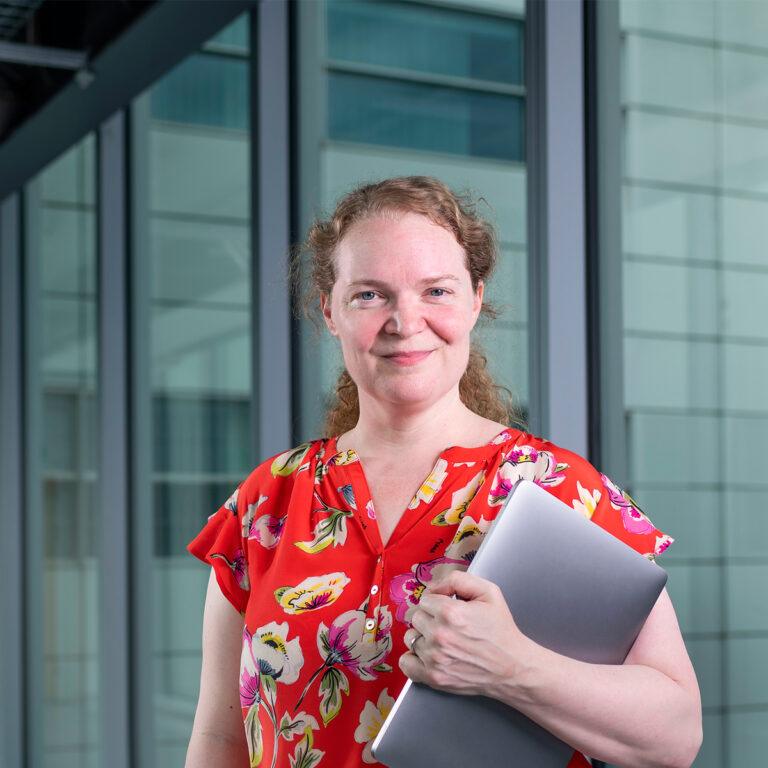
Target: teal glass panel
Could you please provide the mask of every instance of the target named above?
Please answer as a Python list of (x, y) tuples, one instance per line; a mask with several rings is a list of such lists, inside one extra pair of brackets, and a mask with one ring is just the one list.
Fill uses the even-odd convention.
[(768, 90), (768, 52), (758, 40), (768, 17), (765, 4), (746, 0), (683, 1), (621, 0), (623, 188), (624, 417), (632, 493), (659, 526), (678, 539), (661, 561), (670, 571), (669, 587), (700, 682), (704, 709), (704, 743), (695, 768), (762, 765), (768, 704), (768, 608), (760, 586), (768, 573), (768, 525), (764, 511), (768, 490), (762, 457), (768, 437), (768, 321), (765, 234), (768, 230), (768, 120), (764, 97)]
[(28, 610), (32, 637), (28, 647), (30, 672), (40, 683), (35, 692), (37, 747), (29, 757), (31, 766), (80, 766), (94, 768), (102, 764), (99, 725), (101, 706), (99, 694), (99, 612), (100, 524), (96, 506), (98, 425), (97, 314), (95, 243), (95, 141), (90, 135), (44, 169), (26, 188), (26, 300), (33, 309), (25, 332), (29, 357), (27, 436), (30, 445), (27, 531), (36, 539), (30, 542)]
[[(153, 752), (155, 765), (183, 765), (197, 701), (200, 675), (203, 603), (210, 570), (193, 558), (185, 548), (251, 468), (251, 328), (250, 171), (247, 13), (177, 66), (134, 103), (135, 176), (145, 185), (137, 192), (135, 260), (141, 281), (136, 293), (141, 303), (135, 310), (147, 318), (147, 343), (140, 365), (144, 382), (146, 423), (139, 424), (151, 455), (142, 495), (151, 505), (151, 540), (147, 543), (151, 574)], [(235, 52), (221, 55), (222, 47)]]
[(201, 52), (190, 57), (155, 85), (151, 90), (152, 114), (154, 119), (180, 123), (233, 129), (244, 131), (248, 125), (248, 62), (244, 57), (237, 58), (206, 52)]
[(524, 133), (523, 102), (521, 98), (458, 89), (331, 72), (328, 77), (329, 112), (329, 138), (344, 141), (353, 141), (371, 144), (517, 161), (522, 161), (524, 152)]
[(339, 60), (404, 70), (518, 85), (523, 84), (523, 38), (524, 26), (521, 20), (452, 10), (445, 8), (436, 9), (389, 2), (346, 2), (329, 2), (327, 20), (327, 49), (329, 58)]

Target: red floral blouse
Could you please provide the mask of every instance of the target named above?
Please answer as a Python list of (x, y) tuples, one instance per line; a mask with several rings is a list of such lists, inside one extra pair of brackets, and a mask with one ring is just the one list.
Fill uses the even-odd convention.
[[(386, 546), (382, 544), (363, 468), (354, 451), (338, 451), (335, 438), (304, 444), (259, 465), (212, 518), (189, 546), (190, 552), (212, 565), (223, 593), (245, 617), (239, 688), (251, 766), (351, 768), (374, 762), (370, 746), (405, 681), (396, 661), (406, 649), (402, 639), (425, 586), (450, 570), (467, 567), (505, 498), (519, 478), (535, 482), (647, 557), (654, 558), (673, 541), (658, 531), (626, 494), (579, 456), (533, 436), (508, 429), (480, 448), (453, 447), (445, 450), (405, 511)], [(588, 765), (582, 755), (575, 754), (569, 767)]]

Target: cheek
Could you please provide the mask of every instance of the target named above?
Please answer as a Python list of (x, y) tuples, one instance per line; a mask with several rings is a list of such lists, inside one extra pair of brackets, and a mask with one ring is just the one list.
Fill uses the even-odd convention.
[(350, 350), (352, 349), (364, 351), (371, 347), (381, 327), (381, 323), (372, 317), (373, 313), (362, 313), (364, 314), (345, 317), (340, 326), (339, 337), (342, 343), (343, 348)]

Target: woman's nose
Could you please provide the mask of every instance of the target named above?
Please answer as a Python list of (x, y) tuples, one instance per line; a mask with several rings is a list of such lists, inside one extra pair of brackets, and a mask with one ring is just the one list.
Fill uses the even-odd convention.
[(419, 332), (423, 328), (424, 318), (420, 308), (415, 303), (408, 301), (398, 301), (395, 305), (386, 323), (384, 328), (387, 333), (403, 337), (407, 337)]

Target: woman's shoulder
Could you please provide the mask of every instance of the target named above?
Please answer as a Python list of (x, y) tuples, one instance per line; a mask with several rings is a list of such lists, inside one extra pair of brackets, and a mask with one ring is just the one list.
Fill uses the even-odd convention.
[(269, 457), (256, 467), (252, 471), (241, 485), (240, 490), (241, 497), (253, 498), (262, 495), (267, 488), (273, 488), (285, 485), (290, 485), (303, 472), (309, 470), (311, 464), (317, 455), (322, 452), (328, 440), (324, 439), (317, 439), (302, 443), (294, 447)]

